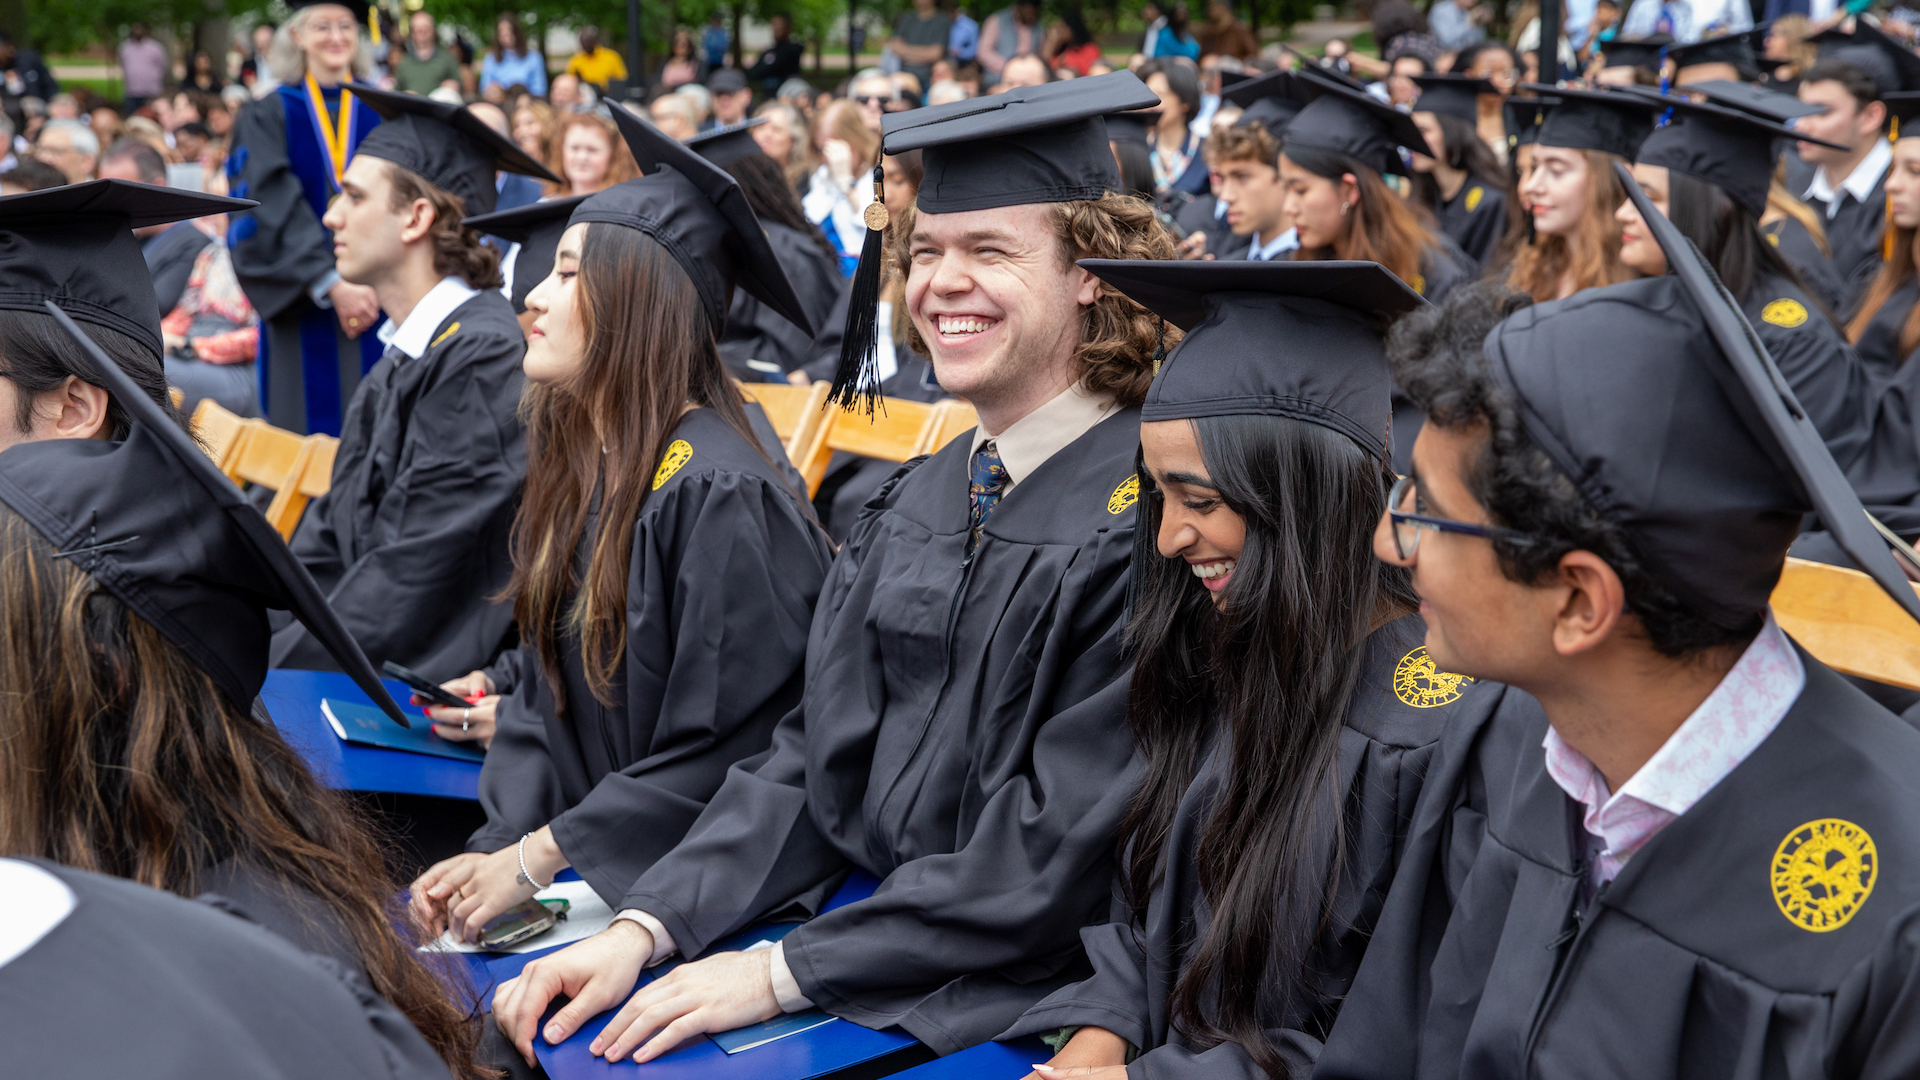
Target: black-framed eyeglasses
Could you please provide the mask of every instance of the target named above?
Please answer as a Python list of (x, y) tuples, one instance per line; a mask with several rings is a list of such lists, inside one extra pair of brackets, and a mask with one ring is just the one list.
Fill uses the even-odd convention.
[(1403, 561), (1412, 558), (1418, 548), (1421, 529), (1443, 531), (1524, 545), (1534, 544), (1534, 538), (1524, 533), (1500, 527), (1479, 525), (1440, 518), (1413, 512), (1415, 489), (1413, 476), (1399, 478), (1390, 492), (1388, 512), (1397, 553)]
[(898, 99), (892, 96), (868, 95), (855, 95), (851, 99), (860, 105), (886, 105)]

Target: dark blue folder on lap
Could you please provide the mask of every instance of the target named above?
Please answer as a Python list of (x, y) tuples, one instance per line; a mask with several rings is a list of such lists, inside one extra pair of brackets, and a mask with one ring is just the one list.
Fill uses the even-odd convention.
[(484, 751), (471, 744), (450, 742), (436, 735), (429, 723), (404, 729), (395, 724), (377, 707), (329, 697), (322, 700), (321, 711), (337, 735), (346, 742), (474, 762), (484, 761)]

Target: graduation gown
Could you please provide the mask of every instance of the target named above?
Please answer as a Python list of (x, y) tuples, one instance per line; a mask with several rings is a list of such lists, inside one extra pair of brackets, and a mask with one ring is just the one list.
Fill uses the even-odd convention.
[[(774, 726), (799, 700), (808, 628), (833, 553), (802, 499), (760, 452), (707, 408), (683, 415), (635, 522), (628, 580), (626, 653), (616, 670), (611, 705), (596, 699), (587, 686), (579, 641), (570, 633), (560, 637), (565, 711), (559, 710), (531, 644), (510, 651), (490, 672), (502, 696), (478, 791), (488, 821), (469, 840), (467, 850), (490, 853), (514, 845), (523, 834), (547, 825), (575, 871), (609, 902), (618, 901), (641, 873), (675, 845), (712, 798), (732, 764), (765, 751)], [(584, 580), (598, 527), (598, 502), (575, 551), (575, 574)]]
[[(785, 382), (785, 373), (802, 367), (810, 359), (813, 338), (742, 289), (736, 289), (729, 307), (725, 329), (718, 342), (719, 356), (734, 377), (749, 382)], [(813, 236), (801, 234), (776, 222), (762, 222), (768, 241), (816, 332), (824, 327), (847, 288), (847, 280), (839, 273), (837, 259), (822, 249)]]
[[(438, 682), (486, 666), (503, 647), (512, 622), (512, 604), (494, 599), (512, 575), (508, 537), (525, 474), (524, 431), (516, 412), (521, 394), (524, 340), (507, 299), (491, 288), (469, 298), (436, 327), (426, 352), (416, 360), (392, 349), (355, 391), (338, 449), (329, 492), (309, 505), (290, 544), (373, 663), (393, 660)], [(296, 621), (275, 633), (271, 655), (273, 666), (334, 671), (332, 656)]]
[(1486, 266), (1505, 231), (1505, 192), (1501, 187), (1470, 177), (1450, 200), (1441, 201), (1436, 212), (1439, 226), (1477, 266)]
[(1741, 303), (1745, 315), (1843, 470), (1860, 455), (1871, 435), (1875, 388), (1858, 356), (1812, 298), (1786, 278), (1767, 276), (1759, 279)]
[[(283, 86), (243, 109), (236, 119), (227, 169), (232, 196), (260, 201), (259, 207), (230, 216), (228, 239), (235, 275), (263, 323), (259, 366), (265, 412), (272, 425), (299, 433), (340, 434), (344, 409), (363, 375), (379, 360), (383, 349), (369, 324), (357, 338), (346, 337), (333, 310), (316, 306), (307, 293), (334, 268), (331, 233), (319, 222), (338, 186), (318, 120), (303, 83)], [(356, 98), (349, 117), (348, 158), (381, 118)], [(337, 106), (339, 90), (322, 91)]]
[(1139, 411), (1124, 408), (1057, 452), (1004, 496), (968, 558), (970, 442), (961, 438), (929, 457), (909, 462), (872, 501), (835, 562), (811, 629), (804, 701), (777, 727), (768, 757), (738, 765), (685, 840), (639, 879), (617, 908), (638, 908), (659, 918), (683, 953), (692, 955), (768, 912), (793, 906), (812, 911), (854, 866), (883, 879), (872, 897), (815, 917), (784, 938), (784, 956), (802, 994), (830, 1013), (874, 1029), (898, 1026), (943, 1055), (988, 1040), (1057, 987), (1086, 977), (1078, 930), (1106, 916), (1113, 874), (1112, 839), (1133, 785), (1124, 712), (1130, 671), (1121, 649), (1127, 573), (1133, 539)]
[(1188, 233), (1199, 231), (1207, 234), (1206, 252), (1221, 260), (1245, 259), (1252, 241), (1251, 234), (1243, 236), (1234, 234), (1223, 216), (1216, 216), (1218, 197), (1209, 191), (1191, 197), (1174, 208), (1175, 222)]
[(32, 947), (0, 968), (0, 1029), (9, 1075), (47, 1080), (132, 1076), (174, 1080), (297, 1080), (343, 1077), (447, 1080), (447, 1067), (399, 1010), (375, 994), (361, 976), (324, 957), (315, 956), (234, 914), (128, 881), (33, 861), (74, 893), (74, 909)]
[(1870, 318), (1854, 347), (1869, 372), (1882, 383), (1892, 381), (1907, 355), (1899, 346), (1900, 332), (1916, 301), (1920, 301), (1920, 276), (1913, 276), (1900, 284)]
[(1828, 252), (1823, 250), (1805, 226), (1795, 218), (1784, 217), (1776, 221), (1759, 226), (1762, 232), (1799, 276), (1808, 291), (1837, 316), (1844, 317), (1855, 298), (1840, 277)]
[[(1839, 207), (1830, 217), (1826, 215), (1828, 204), (1812, 200), (1807, 203), (1823, 216), (1833, 266), (1843, 291), (1843, 301), (1838, 311), (1849, 315), (1864, 295), (1881, 263), (1886, 211), (1885, 170), (1868, 197), (1864, 202), (1843, 188), (1838, 193)], [(1814, 176), (1814, 168), (1789, 154), (1788, 188), (1796, 193), (1806, 191)]]
[[(1419, 616), (1408, 616), (1382, 626), (1366, 641), (1364, 666), (1341, 731), (1334, 776), (1346, 829), (1341, 866), (1326, 927), (1317, 936), (1306, 970), (1292, 979), (1296, 1005), (1267, 1019), (1268, 1036), (1301, 1077), (1306, 1075), (1360, 963), (1406, 840), (1424, 776), (1447, 724), (1474, 721), (1476, 712), (1500, 697), (1470, 680), (1433, 672), (1422, 642), (1426, 628)], [(1101, 1026), (1142, 1050), (1129, 1072), (1139, 1078), (1240, 1078), (1264, 1080), (1265, 1076), (1237, 1043), (1208, 1048), (1194, 1045), (1170, 1024), (1169, 998), (1211, 919), (1195, 867), (1199, 841), (1232, 765), (1227, 739), (1217, 737), (1175, 814), (1166, 848), (1169, 868), (1150, 900), (1142, 927), (1130, 926), (1125, 907), (1116, 901), (1113, 921), (1081, 931), (1094, 976), (1054, 993), (1000, 1037), (1009, 1038), (1065, 1027)], [(1329, 823), (1318, 845), (1316, 872), (1323, 879), (1334, 839)]]
[(1363, 964), (1319, 1060), (1318, 1077), (1793, 1078), (1911, 1077), (1920, 1071), (1920, 952), (1913, 904), (1920, 892), (1920, 791), (1911, 781), (1920, 734), (1801, 650), (1807, 685), (1774, 732), (1692, 808), (1661, 830), (1584, 906), (1580, 807), (1547, 775), (1542, 744), (1548, 722), (1536, 701), (1515, 689), (1486, 721), (1450, 729), (1427, 779), (1407, 850)]
[[(1847, 475), (1865, 507), (1902, 537), (1920, 537), (1920, 365), (1909, 360), (1893, 371), (1879, 391), (1869, 441), (1846, 469)], [(1844, 566), (1853, 565), (1826, 533), (1804, 534), (1792, 554)], [(1882, 337), (1898, 331), (1890, 329)]]

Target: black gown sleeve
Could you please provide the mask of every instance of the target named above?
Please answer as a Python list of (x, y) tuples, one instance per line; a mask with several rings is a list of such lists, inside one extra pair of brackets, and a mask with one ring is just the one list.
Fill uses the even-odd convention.
[(1871, 435), (1874, 392), (1864, 364), (1833, 324), (1825, 318), (1808, 297), (1781, 279), (1759, 283), (1748, 309), (1751, 323), (1838, 463), (1844, 469), (1860, 456)]
[[(1449, 232), (1464, 254), (1480, 268), (1487, 265), (1504, 233), (1506, 221), (1505, 196), (1501, 188), (1476, 180), (1469, 180), (1469, 189), (1462, 198), (1475, 204), (1469, 209), (1463, 204), (1464, 214), (1459, 220), (1458, 232)], [(1473, 193), (1476, 189), (1481, 194), (1476, 198)]]
[(1825, 1076), (1862, 1080), (1890, 1080), (1920, 1076), (1920, 904), (1909, 908), (1889, 923), (1875, 952), (1852, 972), (1834, 995), (1832, 1020), (1829, 1024)]
[(238, 176), (229, 193), (257, 201), (262, 205), (233, 216), (229, 234), (234, 271), (255, 310), (266, 321), (298, 308), (310, 289), (335, 267), (330, 243), (291, 166), (286, 147), (286, 120), (280, 95), (276, 92), (244, 108), (236, 120), (229, 172)]

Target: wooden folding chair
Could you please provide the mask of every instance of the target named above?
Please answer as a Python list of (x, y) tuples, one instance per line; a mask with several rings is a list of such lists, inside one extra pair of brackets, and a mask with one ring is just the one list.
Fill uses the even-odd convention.
[(191, 416), (190, 426), (193, 434), (216, 464), (231, 477), (230, 462), (241, 435), (251, 422), (224, 408), (211, 398), (202, 398)]
[(1853, 569), (1790, 558), (1770, 602), (1779, 625), (1816, 658), (1837, 671), (1887, 684), (1920, 691), (1920, 628), (1868, 575)]
[(181, 408), (184, 402), (184, 395), (182, 390), (177, 387), (168, 387), (169, 398), (173, 408), (177, 410)]
[(915, 454), (931, 454), (943, 448), (956, 436), (977, 426), (978, 418), (975, 409), (968, 403), (954, 398), (936, 403), (922, 436), (922, 440), (915, 450)]
[(797, 467), (826, 415), (826, 401), (831, 385), (825, 381), (816, 381), (805, 387), (774, 383), (739, 383), (743, 396), (759, 404), (782, 441), (788, 456)]
[(828, 410), (797, 467), (808, 484), (809, 497), (818, 493), (834, 451), (842, 451), (875, 459), (903, 462), (915, 456), (933, 417), (934, 405), (893, 398), (883, 398), (872, 418), (862, 409)]
[(309, 502), (330, 491), (332, 471), (339, 443), (339, 439), (323, 434), (306, 436), (302, 442), (290, 482), (276, 489), (275, 497), (266, 512), (267, 519), (285, 539), (290, 540)]
[(291, 485), (296, 480), (305, 441), (302, 437), (259, 421), (248, 423), (233, 452), (233, 460), (227, 471), (230, 477), (243, 487), (253, 484), (278, 492)]

